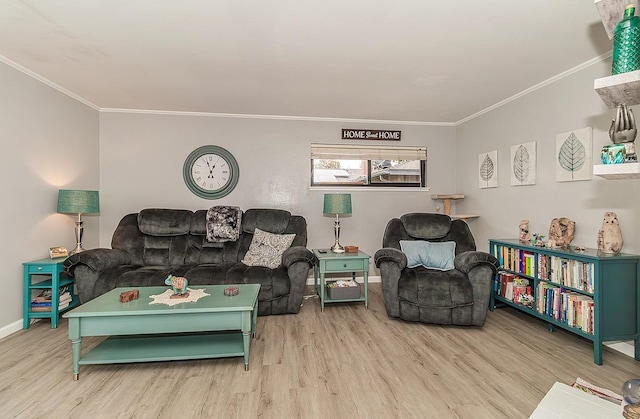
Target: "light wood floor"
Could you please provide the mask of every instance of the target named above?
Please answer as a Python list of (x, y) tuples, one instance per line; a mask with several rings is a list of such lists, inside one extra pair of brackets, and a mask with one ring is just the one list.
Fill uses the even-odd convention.
[[(388, 318), (384, 310), (380, 284), (370, 286), (370, 309), (366, 311), (362, 303), (328, 305), (322, 313), (317, 298), (307, 299), (298, 315), (258, 317), (258, 337), (252, 342), (249, 372), (244, 372), (242, 358), (157, 363), (81, 366), (80, 381), (72, 381), (71, 352), (65, 319), (56, 330), (47, 321), (41, 321), (0, 341), (0, 417), (39, 418), (429, 418), (527, 418), (555, 381), (571, 384), (577, 377), (618, 392), (626, 379), (640, 376), (640, 362), (606, 347), (603, 366), (594, 365), (590, 342), (561, 330), (550, 333), (544, 323), (509, 308), (500, 309), (490, 314), (484, 328), (443, 327), (404, 322)], [(103, 338), (84, 338), (83, 352), (96, 344)]]

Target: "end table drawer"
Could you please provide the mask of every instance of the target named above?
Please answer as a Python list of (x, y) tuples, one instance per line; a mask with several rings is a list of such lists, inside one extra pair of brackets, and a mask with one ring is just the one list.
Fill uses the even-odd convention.
[(56, 268), (55, 266), (49, 265), (33, 265), (29, 264), (27, 269), (28, 273), (35, 273), (33, 274), (42, 273), (53, 273)]
[(326, 261), (326, 271), (328, 272), (335, 271), (339, 272), (352, 271), (361, 271), (365, 270), (365, 260), (360, 259), (358, 260), (330, 260)]

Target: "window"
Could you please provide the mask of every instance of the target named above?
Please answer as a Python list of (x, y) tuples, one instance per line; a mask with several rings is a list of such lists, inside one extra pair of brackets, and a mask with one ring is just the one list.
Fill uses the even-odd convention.
[(320, 144), (311, 144), (311, 186), (344, 186), (367, 187), (424, 187), (426, 183), (426, 147), (410, 146), (364, 146)]

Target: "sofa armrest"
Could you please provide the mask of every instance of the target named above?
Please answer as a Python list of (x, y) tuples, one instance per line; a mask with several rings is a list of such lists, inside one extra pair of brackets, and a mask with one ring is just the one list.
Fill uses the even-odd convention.
[(288, 269), (292, 265), (297, 262), (305, 262), (309, 264), (309, 267), (311, 267), (315, 264), (316, 260), (315, 256), (310, 250), (305, 247), (301, 246), (292, 246), (285, 251), (282, 256), (282, 264)]
[(468, 274), (475, 268), (479, 266), (488, 266), (492, 271), (494, 276), (497, 273), (499, 265), (498, 260), (492, 255), (488, 253), (479, 251), (467, 251), (457, 255), (454, 260), (454, 265), (456, 269), (466, 274)]
[(400, 271), (407, 266), (407, 259), (405, 254), (399, 250), (392, 248), (383, 248), (375, 252), (374, 259), (376, 267), (380, 268), (381, 264), (385, 262), (392, 262), (397, 264)]
[(70, 276), (74, 277), (74, 271), (79, 265), (84, 265), (94, 271), (99, 272), (122, 265), (130, 264), (130, 255), (125, 251), (116, 249), (96, 248), (77, 253), (71, 256), (64, 261), (64, 269)]

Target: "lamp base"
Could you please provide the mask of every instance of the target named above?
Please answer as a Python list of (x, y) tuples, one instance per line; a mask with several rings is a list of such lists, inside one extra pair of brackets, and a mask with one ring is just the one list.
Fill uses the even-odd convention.
[(85, 250), (82, 246), (83, 228), (83, 222), (81, 218), (81, 214), (78, 214), (78, 218), (75, 223), (75, 228), (76, 246), (73, 250), (68, 253), (71, 255), (81, 252)]
[(338, 243), (336, 243), (330, 248), (333, 253), (345, 253), (345, 248)]
[(73, 254), (79, 253), (85, 251), (85, 250), (81, 245), (77, 245), (74, 249), (69, 252), (69, 255), (75, 255)]

